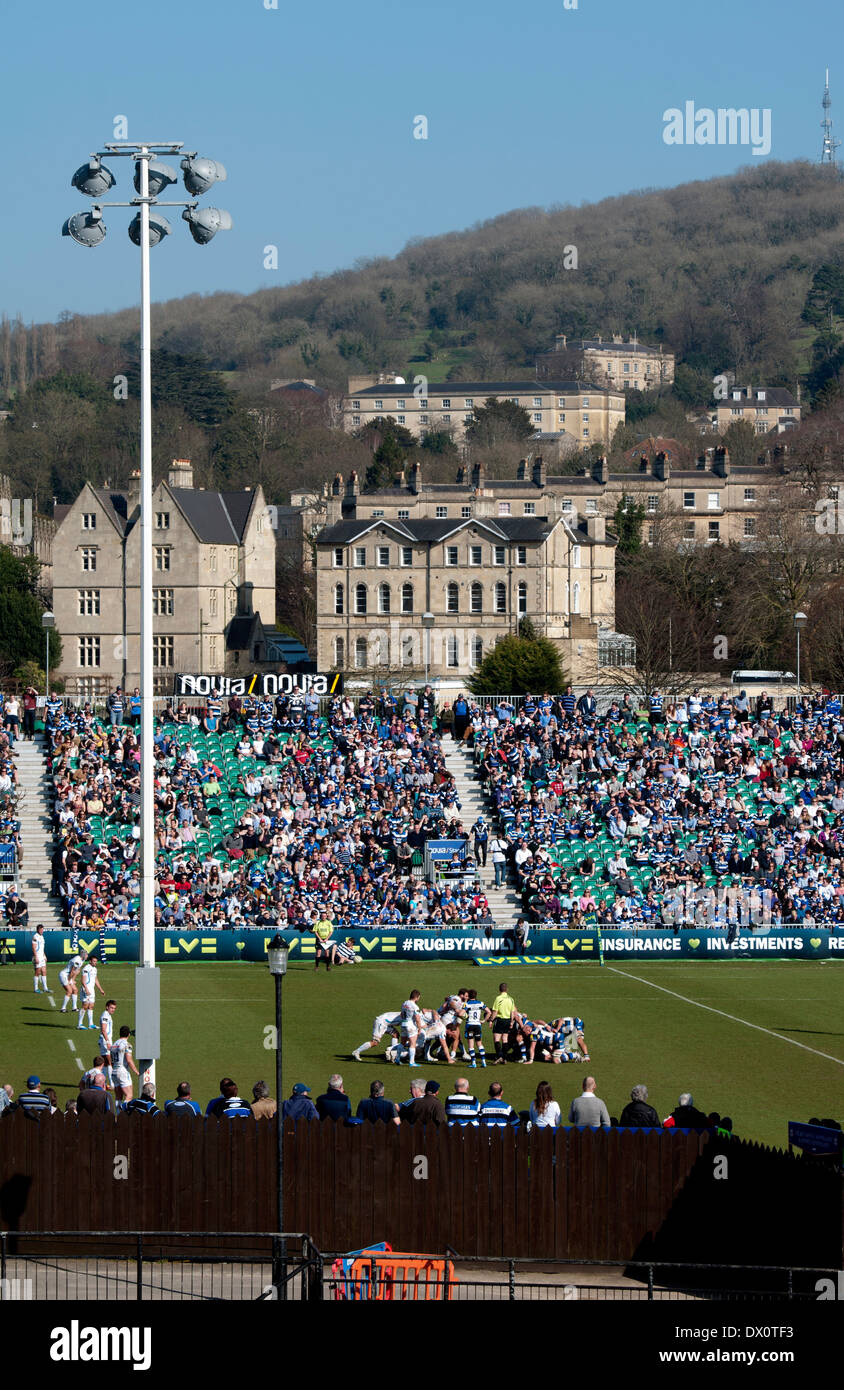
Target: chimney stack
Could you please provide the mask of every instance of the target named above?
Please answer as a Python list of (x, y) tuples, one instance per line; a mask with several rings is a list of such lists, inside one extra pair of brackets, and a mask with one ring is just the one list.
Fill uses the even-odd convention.
[(668, 481), (670, 477), (670, 465), (665, 451), (660, 451), (656, 455), (653, 461), (653, 474), (654, 478), (660, 481)]
[(605, 542), (606, 538), (606, 523), (603, 515), (596, 514), (586, 517), (586, 528), (587, 534), (594, 542)]
[(591, 475), (594, 481), (605, 487), (608, 482), (608, 462), (606, 456), (602, 456), (595, 461), (592, 467)]
[(418, 460), (414, 460), (411, 466), (410, 479), (410, 491), (417, 496), (421, 493), (421, 476), (422, 474), (421, 465)]
[(731, 467), (728, 449), (724, 446), (718, 446), (715, 450), (713, 464), (713, 472), (719, 477), (726, 478), (730, 475)]
[(472, 468), (471, 478), (472, 486), (480, 491), (483, 491), (485, 480), (485, 467), (483, 463), (479, 462), (474, 464)]
[(169, 485), (174, 488), (193, 489), (194, 485), (193, 471), (190, 459), (173, 459), (168, 476)]
[(133, 470), (130, 475), (129, 484), (127, 490), (127, 516), (130, 516), (134, 508), (140, 504), (140, 488), (141, 476), (139, 470)]
[(525, 458), (518, 461), (517, 470), (517, 480), (525, 480), (526, 476), (527, 462)]
[(349, 498), (358, 498), (360, 490), (359, 487), (358, 475), (356, 471), (351, 471), (348, 477), (346, 485), (346, 496)]
[(534, 485), (540, 488), (544, 488), (547, 483), (547, 467), (544, 459), (540, 456), (533, 462), (532, 478)]
[(339, 496), (342, 494), (343, 486), (343, 481), (342, 474), (338, 472), (335, 475), (332, 485), (332, 496)]
[(253, 591), (254, 585), (250, 582), (244, 582), (238, 586), (237, 593), (237, 613), (241, 616), (252, 616), (253, 612)]

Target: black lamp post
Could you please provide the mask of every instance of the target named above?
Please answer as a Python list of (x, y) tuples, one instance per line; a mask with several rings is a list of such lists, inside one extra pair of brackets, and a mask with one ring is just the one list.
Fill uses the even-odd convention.
[(286, 1265), (286, 1241), (283, 1237), (284, 1226), (283, 1175), (283, 1127), (282, 1030), (282, 996), (283, 980), (287, 971), (289, 946), (281, 934), (277, 933), (268, 946), (268, 965), (275, 982), (276, 1078), (277, 1191), (277, 1231), (281, 1240), (279, 1257), (275, 1264), (273, 1282), (277, 1286), (279, 1300), (287, 1300)]

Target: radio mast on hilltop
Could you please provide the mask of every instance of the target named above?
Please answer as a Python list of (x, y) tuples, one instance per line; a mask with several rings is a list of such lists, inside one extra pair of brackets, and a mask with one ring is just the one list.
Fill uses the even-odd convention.
[(836, 157), (835, 152), (842, 142), (833, 137), (833, 123), (830, 115), (831, 105), (831, 100), (829, 88), (829, 71), (827, 67), (825, 86), (822, 102), (824, 117), (821, 123), (823, 132), (822, 152), (820, 162), (836, 166)]

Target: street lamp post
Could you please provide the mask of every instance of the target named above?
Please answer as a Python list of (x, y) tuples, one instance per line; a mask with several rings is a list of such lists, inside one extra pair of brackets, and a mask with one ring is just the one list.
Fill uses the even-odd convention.
[(799, 611), (794, 614), (794, 625), (797, 636), (797, 676), (798, 698), (799, 700), (802, 694), (801, 681), (801, 631), (805, 627), (808, 620), (806, 613)]
[[(230, 214), (214, 208), (199, 209), (196, 202), (160, 202), (159, 193), (178, 180), (177, 172), (159, 159), (161, 154), (176, 156), (184, 150), (182, 142), (120, 142), (108, 143), (76, 171), (71, 182), (82, 193), (95, 200), (91, 210), (75, 214), (66, 221), (61, 232), (86, 247), (97, 247), (107, 236), (102, 207), (125, 207), (139, 210), (127, 229), (130, 238), (141, 250), (140, 408), (141, 420), (140, 499), (140, 695), (141, 699), (140, 830), (140, 966), (135, 975), (136, 1050), (143, 1081), (155, 1081), (155, 1060), (160, 1054), (160, 978), (155, 966), (154, 871), (155, 858), (153, 728), (154, 717), (152, 573), (152, 454), (150, 249), (172, 231), (165, 217), (150, 211), (151, 206), (181, 207), (194, 241), (204, 245), (220, 230), (232, 227)], [(189, 194), (200, 195), (227, 175), (223, 165), (187, 151), (181, 161), (185, 186)], [(134, 186), (138, 196), (128, 202), (102, 203), (102, 196), (116, 183), (113, 174), (102, 162), (104, 158), (132, 158), (135, 162)]]
[(269, 945), (267, 954), (269, 969), (275, 981), (276, 1096), (277, 1182), (277, 1232), (280, 1238), (280, 1249), (274, 1263), (273, 1283), (277, 1287), (279, 1300), (287, 1300), (286, 1263), (286, 1241), (284, 1237), (283, 1154), (283, 1114), (282, 1033), (282, 993), (284, 977), (287, 971), (289, 947), (283, 936), (278, 932)]
[(55, 617), (52, 611), (47, 611), (42, 614), (41, 622), (42, 628), (45, 632), (45, 696), (49, 697), (50, 689), (50, 633), (55, 627)]
[(421, 620), (423, 628), (425, 632), (425, 683), (427, 687), (429, 676), (430, 652), (430, 630), (436, 623), (435, 615), (429, 611), (425, 611), (422, 615)]

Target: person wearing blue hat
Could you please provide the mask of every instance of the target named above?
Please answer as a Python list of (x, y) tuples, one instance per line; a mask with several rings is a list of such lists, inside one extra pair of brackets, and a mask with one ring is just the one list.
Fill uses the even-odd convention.
[(18, 1102), (20, 1108), (36, 1116), (50, 1112), (50, 1100), (41, 1090), (41, 1083), (38, 1075), (30, 1075), (27, 1080), (27, 1090), (20, 1094)]
[(292, 1089), (291, 1097), (283, 1102), (282, 1109), (282, 1118), (303, 1119), (315, 1119), (319, 1117), (316, 1107), (310, 1099), (311, 1088), (303, 1083), (296, 1083)]

